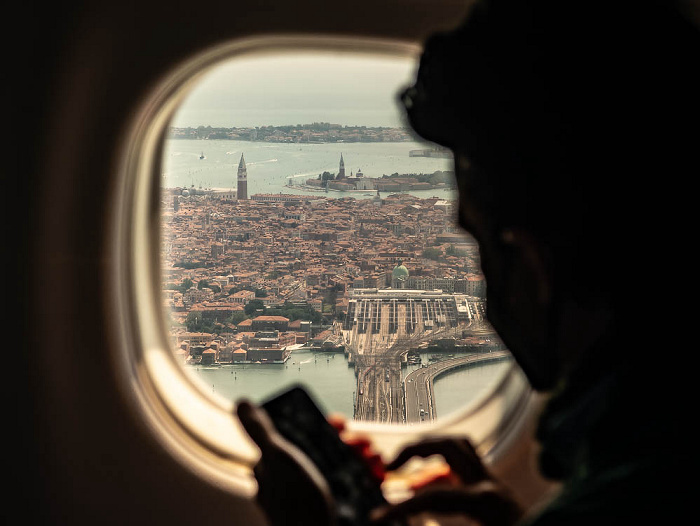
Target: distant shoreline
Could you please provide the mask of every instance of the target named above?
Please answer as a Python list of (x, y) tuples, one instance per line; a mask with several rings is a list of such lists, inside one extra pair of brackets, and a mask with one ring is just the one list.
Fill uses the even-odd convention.
[(169, 127), (167, 139), (210, 140), (232, 140), (258, 142), (313, 144), (336, 143), (409, 142), (417, 140), (408, 128), (353, 126), (325, 123), (314, 123), (301, 125), (269, 126), (243, 127), (216, 127), (208, 126), (188, 127)]

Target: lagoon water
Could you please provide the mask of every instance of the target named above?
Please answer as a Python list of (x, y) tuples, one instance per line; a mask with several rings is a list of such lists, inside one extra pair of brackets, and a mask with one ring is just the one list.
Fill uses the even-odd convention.
[[(162, 174), (162, 185), (167, 188), (180, 187), (235, 189), (238, 165), (242, 154), (246, 163), (248, 178), (248, 194), (265, 193), (277, 193), (319, 195), (318, 191), (287, 187), (287, 183), (299, 184), (324, 172), (338, 173), (341, 153), (345, 162), (346, 175), (355, 174), (360, 170), (366, 177), (379, 177), (396, 173), (433, 173), (438, 170), (454, 171), (453, 161), (449, 158), (409, 157), (409, 150), (430, 148), (434, 145), (418, 142), (348, 143), (275, 143), (246, 141), (169, 139), (165, 145)], [(456, 197), (455, 190), (443, 189), (410, 192), (419, 197), (429, 197), (434, 196), (451, 199)], [(325, 195), (332, 197), (352, 196), (358, 198), (367, 196), (361, 193), (331, 192)]]
[[(352, 419), (356, 384), (354, 368), (348, 365), (344, 353), (330, 353), (308, 350), (295, 351), (286, 364), (244, 364), (213, 366), (186, 366), (186, 370), (207, 389), (229, 400), (236, 400), (244, 397), (256, 402), (260, 402), (275, 393), (297, 383), (303, 383), (325, 412), (339, 413)], [(442, 417), (461, 409), (480, 398), (502, 378), (511, 362), (507, 361), (492, 364), (460, 369), (438, 378), (434, 383), (437, 413)], [(403, 378), (419, 365), (410, 365), (402, 369)], [(424, 363), (428, 363), (430, 355), (424, 352), (421, 356)]]

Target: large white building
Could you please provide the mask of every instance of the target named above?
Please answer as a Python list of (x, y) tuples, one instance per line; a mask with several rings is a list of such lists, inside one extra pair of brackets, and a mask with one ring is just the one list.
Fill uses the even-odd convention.
[(369, 332), (376, 334), (382, 333), (391, 334), (402, 333), (408, 335), (421, 333), (427, 330), (456, 327), (460, 324), (483, 320), (485, 309), (485, 300), (471, 296), (445, 293), (440, 290), (376, 289), (354, 289), (350, 294), (347, 313), (343, 328), (361, 334)]

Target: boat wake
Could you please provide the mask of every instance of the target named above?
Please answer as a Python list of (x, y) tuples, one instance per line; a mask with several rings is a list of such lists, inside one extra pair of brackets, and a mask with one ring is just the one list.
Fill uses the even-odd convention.
[(248, 162), (246, 163), (248, 166), (260, 164), (270, 163), (274, 162), (278, 162), (278, 159), (274, 158), (276, 159), (271, 159), (262, 161), (254, 162)]

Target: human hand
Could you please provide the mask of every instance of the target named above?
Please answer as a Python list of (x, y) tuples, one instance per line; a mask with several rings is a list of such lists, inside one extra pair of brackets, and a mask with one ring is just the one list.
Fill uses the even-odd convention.
[(385, 477), (385, 466), (381, 457), (373, 448), (370, 440), (366, 435), (348, 430), (346, 424), (346, 418), (339, 414), (331, 414), (326, 418), (329, 422), (336, 430), (342, 440), (356, 452), (366, 463), (375, 477), (376, 477), (381, 484)]
[(475, 520), (486, 526), (511, 526), (517, 522), (522, 515), (522, 510), (507, 488), (494, 479), (485, 467), (470, 442), (465, 439), (430, 439), (407, 447), (391, 462), (385, 467), (389, 471), (396, 470), (415, 456), (426, 458), (435, 455), (441, 455), (449, 466), (451, 476), (441, 476), (437, 481), (428, 481), (423, 487), (417, 488), (414, 496), (400, 503), (375, 509), (371, 515), (372, 523), (376, 525), (406, 520), (410, 516), (426, 512), (440, 514), (458, 514)]
[(259, 485), (257, 501), (268, 517), (272, 526), (289, 526), (332, 525), (336, 523), (335, 504), (328, 483), (312, 461), (299, 449), (281, 436), (265, 411), (247, 401), (240, 401), (237, 405), (237, 414), (244, 428), (261, 450), (261, 459), (253, 470)]

